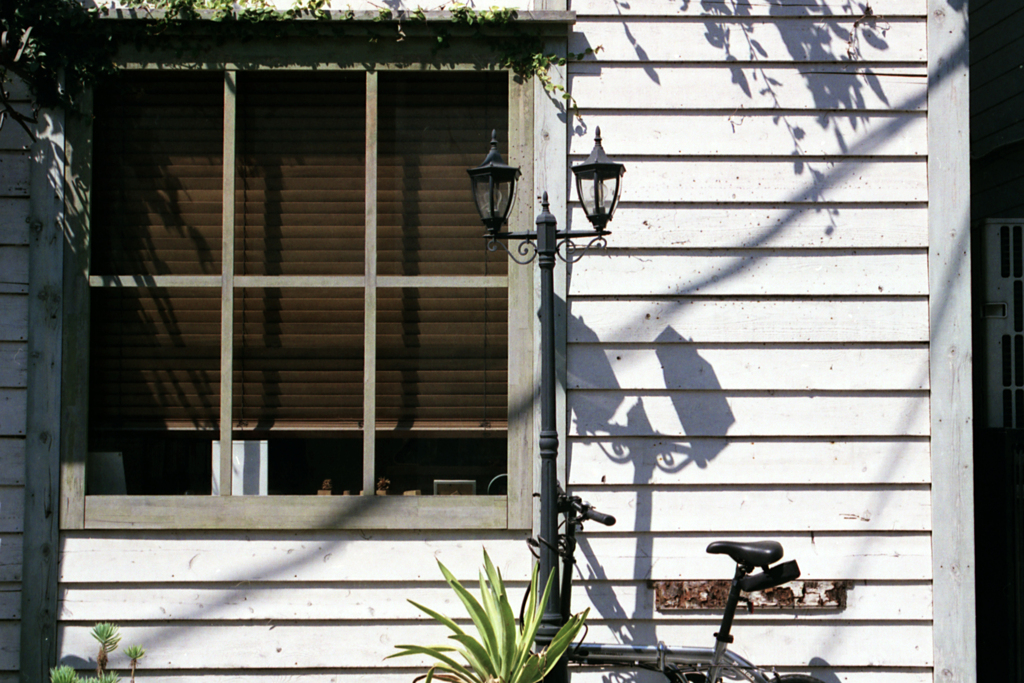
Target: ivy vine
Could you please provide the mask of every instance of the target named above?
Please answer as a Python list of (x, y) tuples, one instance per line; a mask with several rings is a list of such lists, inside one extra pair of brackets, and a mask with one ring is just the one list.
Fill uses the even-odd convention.
[[(311, 20), (317, 27), (344, 33), (344, 25), (357, 20), (355, 11), (332, 14), (325, 8), (329, 0), (296, 0), (295, 6), (281, 11), (263, 0), (130, 0), (121, 5), (134, 12), (138, 19), (123, 21), (103, 21), (113, 11), (110, 6), (86, 7), (78, 0), (4, 0), (0, 5), (0, 128), (11, 119), (32, 137), (39, 107), (77, 109), (79, 92), (116, 72), (114, 57), (120, 45), (133, 43), (140, 46), (174, 38), (180, 53), (188, 42), (193, 50), (201, 49), (202, 41), (248, 40), (259, 37), (280, 37), (300, 19)], [(495, 7), (481, 11), (457, 2), (440, 8), (449, 10), (450, 20), (431, 22), (422, 7), (399, 16), (383, 6), (371, 21), (382, 30), (366, 32), (369, 41), (406, 39), (403, 22), (426, 25), (434, 54), (452, 46), (453, 31), (469, 27), (475, 37), (486, 36), (498, 64), (526, 80), (535, 76), (551, 96), (560, 99), (579, 116), (576, 102), (563, 86), (552, 79), (550, 69), (593, 53), (593, 49), (566, 57), (545, 53), (541, 39), (518, 25), (516, 9)], [(9, 88), (11, 75), (26, 83), (35, 108), (30, 112), (15, 106)], [(199, 21), (204, 31), (181, 30), (195, 26)]]

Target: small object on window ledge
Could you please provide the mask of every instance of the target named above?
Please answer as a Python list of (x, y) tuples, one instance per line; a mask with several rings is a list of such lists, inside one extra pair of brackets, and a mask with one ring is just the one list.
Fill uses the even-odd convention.
[(439, 479), (434, 481), (434, 495), (476, 495), (476, 484), (475, 480), (443, 480)]
[(376, 488), (376, 495), (388, 495), (388, 490), (391, 484), (390, 480), (385, 477), (381, 477), (377, 479)]
[(421, 495), (421, 491), (420, 489), (417, 489), (413, 490), (408, 490), (403, 492), (404, 497), (405, 496), (417, 496)]
[(317, 491), (317, 495), (332, 495), (332, 479), (325, 479), (322, 484), (321, 489)]

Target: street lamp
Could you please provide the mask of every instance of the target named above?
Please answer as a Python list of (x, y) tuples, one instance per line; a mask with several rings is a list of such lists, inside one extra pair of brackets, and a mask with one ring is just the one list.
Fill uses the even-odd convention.
[[(494, 252), (500, 245), (515, 262), (524, 265), (536, 260), (541, 270), (541, 422), (539, 446), (541, 460), (540, 529), (540, 558), (539, 577), (542, 585), (553, 575), (552, 586), (536, 638), (537, 648), (547, 647), (562, 624), (560, 609), (557, 548), (558, 523), (556, 462), (558, 447), (555, 402), (556, 388), (555, 365), (554, 288), (553, 270), (556, 256), (574, 263), (590, 246), (604, 246), (608, 223), (612, 218), (619, 199), (624, 165), (611, 161), (604, 152), (598, 127), (593, 152), (582, 164), (572, 167), (580, 199), (594, 230), (558, 231), (556, 218), (550, 213), (547, 192), (543, 193), (541, 212), (536, 216), (536, 232), (501, 232), (512, 206), (519, 169), (505, 165), (498, 151), (496, 135), (492, 133), (491, 149), (481, 166), (467, 170), (471, 178), (474, 202), (486, 227), (487, 249)], [(549, 675), (548, 681), (565, 681), (565, 668), (560, 666)], [(573, 243), (573, 238), (589, 238), (590, 242), (581, 250)], [(515, 254), (501, 240), (519, 241)], [(567, 251), (564, 257), (559, 251), (564, 245)]]

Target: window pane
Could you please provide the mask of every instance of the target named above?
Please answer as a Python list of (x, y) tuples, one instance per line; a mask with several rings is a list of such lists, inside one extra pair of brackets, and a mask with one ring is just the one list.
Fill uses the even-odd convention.
[(507, 392), (508, 302), (506, 290), (497, 288), (436, 289), (432, 288), (381, 288), (378, 295), (377, 370), (377, 425), (379, 430), (442, 429), (478, 431), (507, 429)]
[[(210, 490), (210, 445), (216, 434), (219, 401), (220, 297), (218, 289), (142, 289), (98, 288), (92, 290), (91, 331), (89, 468), (87, 493), (170, 494), (208, 494)], [(123, 463), (123, 473), (110, 470)], [(118, 490), (119, 479), (127, 489)]]
[(251, 275), (362, 275), (364, 271), (365, 119), (364, 74), (273, 73), (247, 72), (239, 76), (237, 213), (236, 218), (236, 273)]
[(235, 304), (235, 338), (233, 416), (236, 432), (357, 430), (361, 429), (363, 394), (363, 326), (364, 306), (362, 289), (264, 288), (237, 289)]
[(362, 434), (356, 433), (348, 436), (343, 434), (338, 438), (271, 438), (268, 443), (269, 466), (268, 493), (274, 495), (358, 495), (362, 486)]
[(222, 153), (223, 76), (219, 73), (163, 73), (142, 72), (124, 74), (97, 89), (94, 126), (92, 245), (92, 273), (97, 274), (219, 274), (221, 265)]
[(90, 422), (94, 429), (216, 429), (219, 400), (220, 317), (220, 294), (218, 290), (185, 288), (141, 288), (137, 289), (97, 288), (92, 290), (91, 319)]
[(502, 495), (507, 493), (507, 439), (503, 433), (492, 434), (492, 438), (480, 437), (453, 438), (444, 434), (425, 435), (417, 437), (379, 432), (376, 441), (376, 479), (379, 490), (383, 484), (388, 495)]
[(479, 165), (489, 150), (491, 131), (496, 129), (507, 161), (508, 77), (505, 72), (442, 73), (438, 74), (384, 73), (379, 77), (378, 270), (381, 275), (502, 275), (507, 273), (507, 258), (503, 252), (488, 252), (484, 247), (484, 229), (473, 201), (467, 169)]

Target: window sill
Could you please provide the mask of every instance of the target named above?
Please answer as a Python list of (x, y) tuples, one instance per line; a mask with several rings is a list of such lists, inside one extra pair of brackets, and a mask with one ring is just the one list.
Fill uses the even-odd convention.
[(223, 496), (85, 496), (85, 528), (90, 529), (354, 529), (508, 529), (508, 496)]

